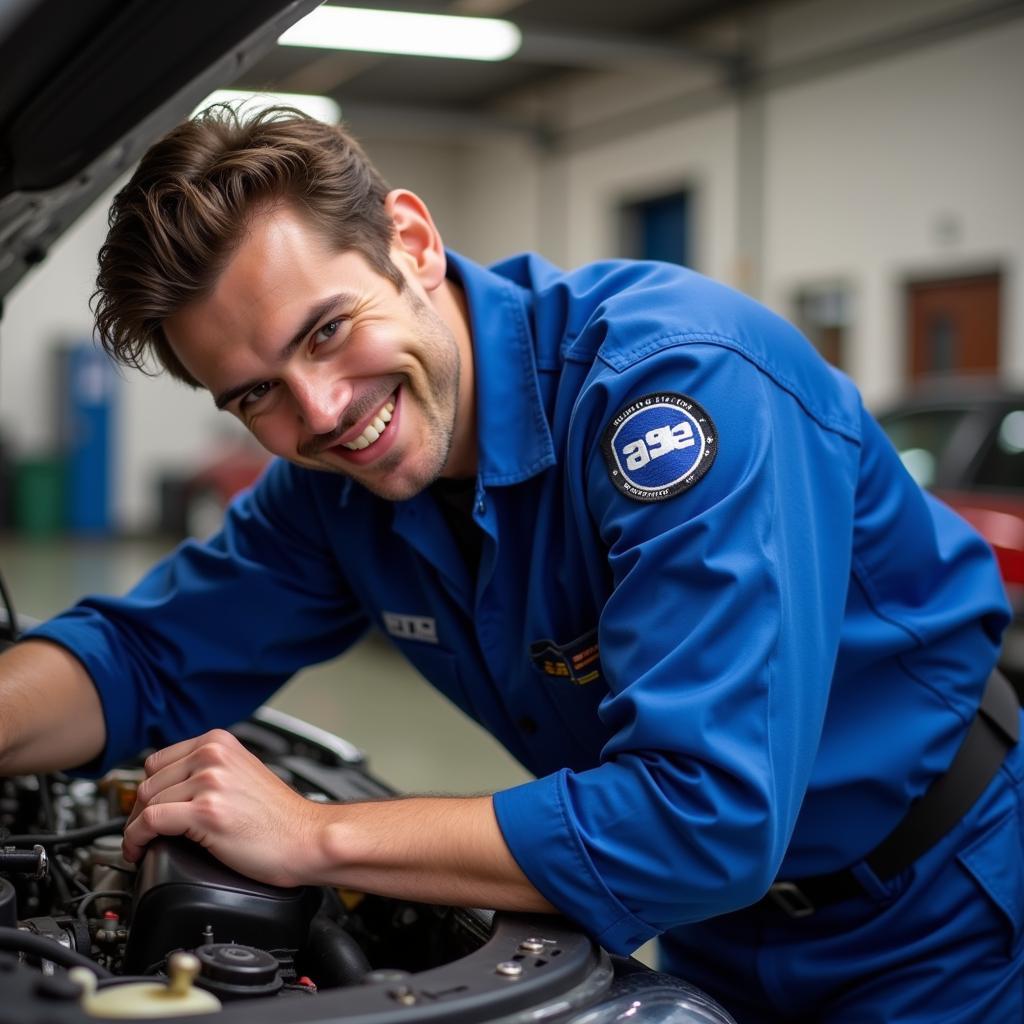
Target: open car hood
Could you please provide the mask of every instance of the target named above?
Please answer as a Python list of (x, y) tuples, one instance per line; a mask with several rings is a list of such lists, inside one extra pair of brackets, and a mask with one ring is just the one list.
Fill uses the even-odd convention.
[(188, 114), (213, 89), (227, 85), (271, 47), (283, 31), (317, 5), (318, 0), (178, 0), (170, 3), (118, 0), (13, 0), (0, 8), (0, 61), (4, 82), (0, 98), (0, 302), (31, 266), (43, 261), (50, 246), (97, 197), (135, 163), (149, 144)]

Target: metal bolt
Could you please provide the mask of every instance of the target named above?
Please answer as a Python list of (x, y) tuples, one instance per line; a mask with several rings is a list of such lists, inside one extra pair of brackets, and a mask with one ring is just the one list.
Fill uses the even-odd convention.
[(519, 949), (524, 952), (536, 954), (542, 953), (545, 947), (542, 939), (530, 937), (520, 943)]
[(511, 978), (519, 977), (522, 974), (523, 968), (521, 964), (514, 961), (504, 961), (498, 963), (495, 969), (497, 973), (503, 976)]
[(410, 1006), (416, 1004), (416, 996), (412, 989), (403, 985), (389, 991), (389, 996), (402, 1005)]

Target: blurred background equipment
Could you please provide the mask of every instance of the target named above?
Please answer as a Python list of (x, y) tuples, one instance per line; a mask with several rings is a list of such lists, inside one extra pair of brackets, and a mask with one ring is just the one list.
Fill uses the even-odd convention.
[(101, 350), (87, 340), (55, 351), (57, 394), (56, 402), (58, 447), (64, 466), (64, 507), (66, 528), (74, 534), (105, 535), (113, 529), (114, 439), (116, 428), (116, 393), (119, 377), (112, 363)]

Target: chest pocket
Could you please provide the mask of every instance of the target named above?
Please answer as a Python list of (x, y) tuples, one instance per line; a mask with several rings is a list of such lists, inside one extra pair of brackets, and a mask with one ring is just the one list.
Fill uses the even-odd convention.
[(572, 767), (590, 767), (597, 763), (601, 749), (608, 738), (608, 732), (598, 716), (599, 704), (608, 691), (602, 668), (598, 640), (598, 631), (595, 627), (575, 639), (564, 643), (545, 638), (533, 642), (528, 649), (534, 675), (534, 681), (540, 690), (539, 700), (555, 711), (569, 735), (576, 739), (579, 755)]
[(535, 667), (548, 677), (566, 682), (574, 686), (585, 686), (602, 679), (597, 628), (568, 643), (560, 645), (549, 639), (539, 640), (530, 645), (530, 658)]

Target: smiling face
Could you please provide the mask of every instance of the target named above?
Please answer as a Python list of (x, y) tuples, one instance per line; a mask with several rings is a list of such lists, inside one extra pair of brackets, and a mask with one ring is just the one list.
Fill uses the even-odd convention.
[(301, 465), (350, 475), (377, 495), (393, 500), (408, 499), (442, 475), (469, 476), (475, 469), (471, 343), (460, 294), (444, 276), (444, 252), (426, 209), (412, 193), (398, 192), (387, 197), (396, 232), (391, 256), (407, 284), (401, 292), (355, 251), (334, 252), (321, 233), (290, 205), (280, 204), (256, 215), (247, 234), (217, 280), (212, 293), (163, 321), (166, 338), (185, 368), (211, 392), (218, 406), (237, 416), (268, 451)]

